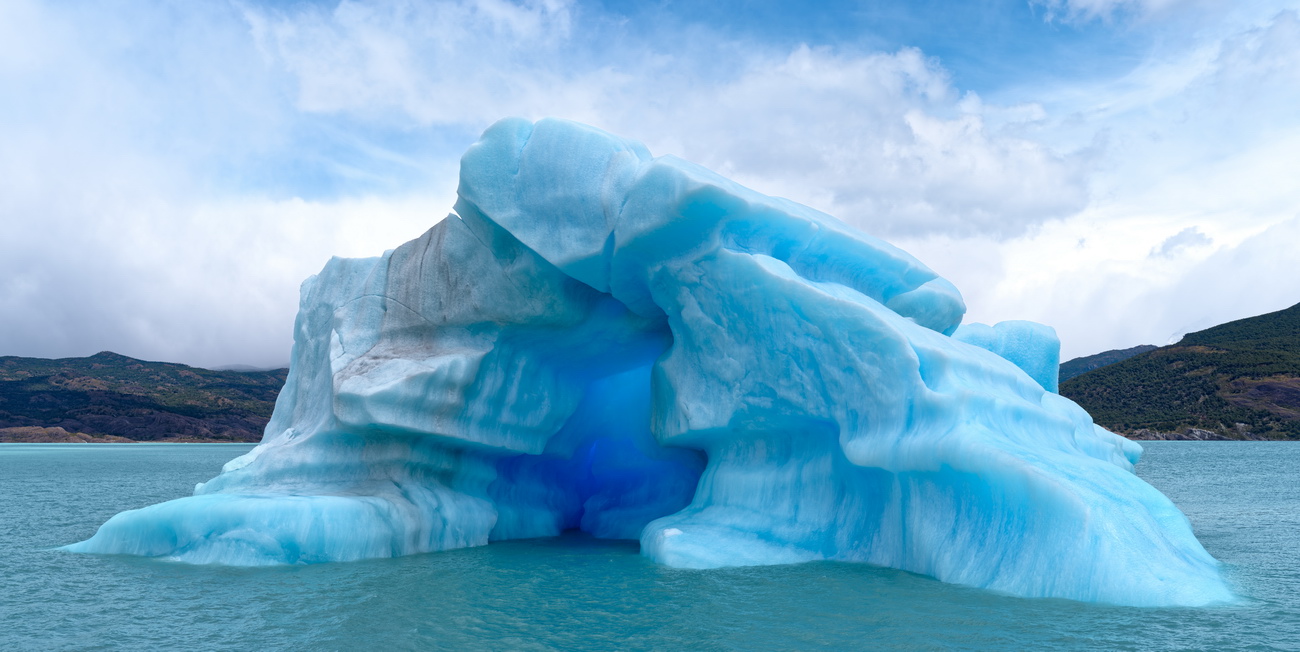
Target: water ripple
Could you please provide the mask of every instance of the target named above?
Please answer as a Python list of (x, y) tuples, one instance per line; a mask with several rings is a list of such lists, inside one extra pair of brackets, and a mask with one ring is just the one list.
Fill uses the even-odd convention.
[(1292, 552), (1300, 536), (1300, 492), (1293, 469), (1300, 468), (1300, 446), (1274, 443), (1154, 442), (1138, 472), (1182, 506), (1208, 550), (1223, 562), (1230, 580), (1246, 599), (1239, 605), (1202, 609), (1137, 609), (1054, 600), (1029, 600), (951, 585), (901, 571), (840, 563), (701, 571), (665, 569), (639, 557), (635, 543), (598, 541), (579, 536), (499, 543), (480, 548), (394, 559), (295, 567), (223, 568), (126, 557), (67, 554), (51, 548), (88, 537), (100, 523), (117, 512), (184, 495), (248, 447), (177, 445), (0, 445), (0, 452), (0, 599), (0, 650), (232, 649), (289, 650), (502, 650), (809, 650), (1090, 649), (1128, 650), (1237, 649), (1262, 650), (1300, 649), (1300, 562)]

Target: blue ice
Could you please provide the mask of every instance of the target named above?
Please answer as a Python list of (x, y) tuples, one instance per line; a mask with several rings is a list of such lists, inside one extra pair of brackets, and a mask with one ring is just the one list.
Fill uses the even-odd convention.
[(642, 555), (671, 567), (698, 568), (837, 560), (871, 563), (1018, 595), (1137, 605), (1199, 605), (1232, 599), (1215, 561), (1195, 538), (1188, 520), (1166, 497), (1132, 473), (1142, 449), (1096, 426), (1080, 407), (1055, 393), (1059, 344), (1051, 328), (1029, 322), (961, 325), (966, 306), (956, 288), (910, 255), (805, 206), (752, 191), (702, 168), (578, 123), (508, 119), (493, 125), (463, 157), (456, 211), (420, 237), (374, 259), (334, 259), (303, 284), (290, 374), (261, 444), (187, 497), (115, 516), (73, 551), (156, 556), (197, 563), (292, 564), (408, 555), (580, 529), (599, 537), (640, 539)]

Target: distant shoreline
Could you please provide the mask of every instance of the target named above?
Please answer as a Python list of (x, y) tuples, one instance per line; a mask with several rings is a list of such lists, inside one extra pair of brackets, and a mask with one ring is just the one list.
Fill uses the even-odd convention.
[(44, 444), (118, 444), (161, 443), (242, 444), (255, 444), (260, 443), (255, 441), (234, 441), (226, 439), (204, 439), (189, 437), (166, 438), (154, 440), (136, 440), (125, 437), (109, 435), (98, 436), (80, 432), (71, 432), (61, 427), (20, 426), (16, 427), (0, 428), (0, 444), (10, 443), (31, 444), (39, 443)]
[(229, 442), (173, 442), (141, 441), (139, 442), (36, 442), (0, 442), (0, 449), (9, 446), (85, 446), (98, 447), (131, 446), (137, 445), (146, 446), (160, 445), (171, 446), (203, 446), (207, 445), (228, 446), (257, 446), (253, 443)]
[(93, 443), (144, 441), (207, 443), (255, 443), (261, 440), (287, 375), (287, 368), (268, 371), (215, 371), (178, 364), (137, 360), (108, 351), (84, 358), (51, 359), (0, 357), (0, 442)]
[(116, 442), (68, 442), (64, 441), (46, 442), (32, 442), (0, 441), (0, 447), (11, 445), (66, 445), (79, 446), (83, 445), (98, 446), (161, 445), (212, 445), (235, 446), (257, 446), (257, 442), (196, 441), (177, 442), (161, 441), (138, 441)]

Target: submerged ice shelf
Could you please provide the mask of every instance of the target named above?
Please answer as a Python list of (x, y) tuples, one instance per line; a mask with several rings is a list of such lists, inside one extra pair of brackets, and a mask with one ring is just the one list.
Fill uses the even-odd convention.
[(188, 497), (116, 515), (73, 551), (160, 556), (198, 563), (251, 564), (304, 563), (395, 556), (582, 529), (599, 537), (640, 539), (642, 554), (666, 565), (691, 568), (829, 560), (861, 561), (1021, 595), (1140, 605), (1196, 605), (1231, 599), (1217, 567), (1174, 504), (1131, 472), (1142, 449), (1096, 426), (1081, 408), (1055, 393), (1059, 344), (1051, 328), (1028, 322), (961, 325), (965, 307), (957, 289), (908, 254), (807, 207), (752, 191), (699, 167), (577, 123), (509, 119), (493, 125), (463, 157), (456, 211), (415, 240), (374, 259), (334, 259), (303, 285), (290, 374), (262, 442)]

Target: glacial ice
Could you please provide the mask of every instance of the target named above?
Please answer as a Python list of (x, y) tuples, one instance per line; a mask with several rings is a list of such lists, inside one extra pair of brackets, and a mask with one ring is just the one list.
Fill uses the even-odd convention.
[(1052, 328), (1028, 322), (959, 325), (966, 308), (956, 288), (910, 255), (805, 206), (752, 191), (697, 166), (577, 123), (510, 119), (495, 124), (463, 157), (456, 211), (420, 237), (374, 259), (334, 259), (303, 284), (290, 374), (261, 444), (188, 497), (116, 515), (72, 551), (156, 556), (197, 563), (292, 564), (406, 555), (580, 529), (599, 537), (640, 539), (642, 554), (669, 567), (696, 568), (835, 560), (878, 564), (1013, 594), (1137, 605), (1197, 605), (1232, 599), (1214, 560), (1195, 539), (1188, 520), (1167, 498), (1132, 473), (1141, 447), (1094, 425), (1083, 409), (1055, 393), (1059, 344)]

